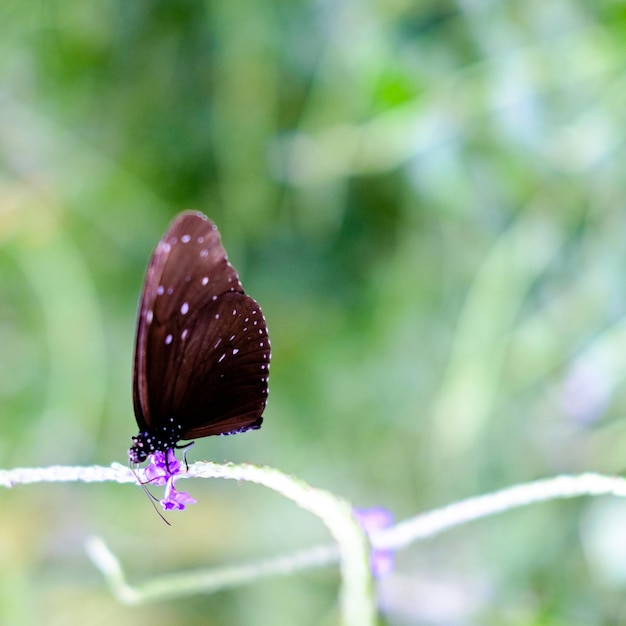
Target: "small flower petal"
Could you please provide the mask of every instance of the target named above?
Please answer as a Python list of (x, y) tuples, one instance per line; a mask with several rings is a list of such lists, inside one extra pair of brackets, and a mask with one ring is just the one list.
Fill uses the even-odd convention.
[(169, 475), (174, 475), (180, 473), (180, 463), (176, 457), (173, 449), (169, 448), (166, 453), (162, 451), (155, 452), (152, 456), (152, 461), (154, 465), (163, 470)]
[(161, 486), (166, 484), (168, 477), (167, 473), (163, 469), (159, 467), (154, 463), (150, 463), (144, 470), (144, 476), (145, 482)]
[(170, 510), (174, 509), (183, 510), (186, 505), (196, 503), (196, 500), (191, 497), (188, 493), (176, 490), (173, 483), (173, 479), (169, 479), (166, 489), (164, 499), (159, 502), (165, 510)]
[(388, 510), (382, 507), (373, 507), (369, 508), (356, 508), (352, 510), (355, 517), (364, 530), (369, 534), (369, 533), (388, 528), (393, 524), (393, 514)]
[(146, 482), (160, 486), (165, 485), (168, 479), (180, 473), (180, 463), (176, 457), (173, 449), (168, 449), (167, 454), (162, 451), (157, 451), (148, 457), (150, 462), (148, 466), (144, 469), (144, 475)]
[[(393, 516), (391, 512), (382, 507), (373, 507), (365, 509), (353, 509), (354, 516), (365, 532), (369, 535), (376, 532), (390, 527), (393, 523)], [(370, 558), (370, 564), (374, 577), (379, 578), (386, 576), (393, 570), (394, 562), (394, 557), (393, 550), (389, 549), (378, 549), (372, 547)]]

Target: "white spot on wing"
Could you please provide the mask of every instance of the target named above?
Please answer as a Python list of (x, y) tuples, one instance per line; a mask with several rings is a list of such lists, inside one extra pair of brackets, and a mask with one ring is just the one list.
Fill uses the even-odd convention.
[(226, 356), (225, 352), (224, 354), (223, 354), (219, 357), (218, 362), (221, 362)]
[(190, 235), (186, 234), (181, 237), (181, 242), (184, 243), (188, 243), (190, 240), (191, 239)]
[(167, 293), (168, 295), (172, 295), (173, 293), (173, 287), (168, 287), (167, 289)]
[(171, 344), (173, 337), (171, 334), (168, 334), (165, 338), (165, 344), (167, 345)]
[(237, 312), (236, 309), (233, 309), (233, 313), (232, 311), (233, 316), (235, 316)]
[(184, 340), (185, 340), (188, 334), (188, 329), (184, 329), (182, 333), (181, 334), (181, 339)]
[(200, 256), (203, 257), (207, 257), (208, 255), (208, 250), (206, 249), (202, 249), (200, 253)]
[(206, 286), (207, 285), (209, 281), (209, 277), (205, 276), (204, 275), (201, 282), (202, 286)]
[(182, 315), (186, 315), (187, 314), (189, 310), (189, 306), (188, 302), (184, 302), (181, 307), (180, 310), (180, 311)]
[(217, 313), (216, 312), (215, 317), (216, 320), (219, 319), (220, 315), (221, 314)]
[(232, 352), (234, 356), (235, 355), (239, 352), (239, 349), (235, 348), (234, 348)]
[(146, 313), (146, 322), (150, 325), (153, 320), (153, 312), (152, 310), (148, 310)]
[(157, 295), (162, 295), (164, 293), (164, 289), (163, 285), (159, 285), (157, 288)]

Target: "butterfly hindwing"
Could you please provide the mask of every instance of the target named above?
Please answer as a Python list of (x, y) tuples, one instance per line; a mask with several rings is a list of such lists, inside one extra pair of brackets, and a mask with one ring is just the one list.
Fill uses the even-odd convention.
[(165, 406), (176, 407), (172, 411), (183, 425), (184, 439), (244, 430), (250, 427), (260, 425), (260, 419), (266, 403), (269, 368), (270, 347), (264, 318), (257, 303), (247, 295), (234, 292), (227, 292), (198, 313), (197, 319), (190, 320), (189, 331), (185, 341), (190, 340), (178, 369), (179, 374), (175, 379), (171, 398), (165, 399)]

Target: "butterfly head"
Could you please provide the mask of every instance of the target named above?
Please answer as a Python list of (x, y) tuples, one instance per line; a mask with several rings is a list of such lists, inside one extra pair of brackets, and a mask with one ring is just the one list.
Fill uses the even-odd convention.
[(131, 462), (135, 464), (143, 463), (150, 455), (160, 451), (165, 453), (169, 450), (174, 449), (181, 438), (182, 432), (182, 426), (171, 417), (169, 423), (161, 428), (140, 431), (137, 436), (131, 437), (133, 444), (129, 450), (128, 455)]

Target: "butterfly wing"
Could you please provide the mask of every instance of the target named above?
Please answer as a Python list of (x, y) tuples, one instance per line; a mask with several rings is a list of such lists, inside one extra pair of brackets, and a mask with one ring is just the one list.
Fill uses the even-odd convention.
[(135, 414), (141, 431), (165, 426), (172, 417), (181, 427), (181, 438), (186, 439), (243, 430), (259, 426), (267, 396), (270, 353), (266, 324), (258, 304), (244, 293), (236, 272), (228, 261), (216, 226), (201, 214), (185, 212), (175, 219), (155, 250), (148, 268), (140, 303), (137, 326), (133, 391)]
[(269, 371), (270, 348), (265, 321), (257, 303), (247, 295), (235, 292), (227, 292), (201, 310), (181, 333), (181, 343), (187, 342), (183, 349), (178, 351), (177, 362), (173, 362), (171, 374), (175, 381), (170, 395), (164, 399), (164, 405), (183, 427), (182, 437), (186, 439), (241, 431), (253, 427), (259, 427), (267, 396), (267, 382)]

